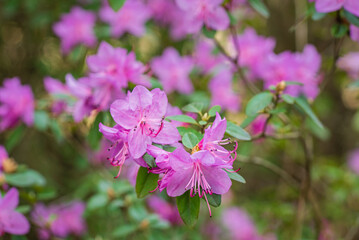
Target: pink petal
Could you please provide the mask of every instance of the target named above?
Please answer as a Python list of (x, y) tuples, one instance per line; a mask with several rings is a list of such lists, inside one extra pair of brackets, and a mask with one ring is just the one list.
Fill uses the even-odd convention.
[(152, 95), (150, 91), (146, 88), (140, 85), (137, 85), (129, 95), (129, 105), (130, 109), (134, 111), (138, 111), (140, 109), (144, 109), (152, 104)]
[(172, 144), (178, 142), (181, 138), (179, 133), (177, 129), (172, 123), (165, 121), (163, 123), (163, 127), (162, 129), (156, 137), (154, 138), (153, 139), (154, 142), (160, 144)]
[(316, 0), (315, 5), (317, 11), (325, 13), (335, 11), (340, 9), (343, 5), (343, 2), (345, 1), (329, 0)]
[(192, 176), (193, 172), (193, 168), (190, 168), (188, 169), (176, 172), (173, 173), (173, 174), (168, 181), (167, 190), (167, 194), (172, 197), (180, 196), (181, 195), (186, 192), (186, 187), (190, 180)]
[(190, 153), (186, 152), (183, 148), (177, 148), (176, 150), (172, 152), (169, 156), (170, 165), (174, 171), (182, 171), (189, 168), (193, 165), (192, 162)]
[(151, 144), (151, 140), (150, 137), (143, 133), (141, 128), (136, 128), (138, 129), (132, 129), (129, 133), (128, 138), (129, 146), (129, 150), (133, 158), (139, 158), (143, 156), (146, 152), (147, 145)]
[(4, 211), (6, 212), (1, 212), (0, 217), (3, 221), (2, 223), (4, 226), (4, 231), (8, 233), (18, 235), (22, 235), (28, 233), (30, 228), (30, 225), (27, 219), (21, 214), (17, 212)]
[(230, 21), (228, 15), (225, 10), (221, 7), (217, 7), (213, 12), (211, 12), (207, 18), (205, 23), (210, 27), (216, 30), (223, 30), (229, 27)]
[(208, 167), (203, 166), (202, 169), (204, 175), (207, 181), (211, 187), (213, 192), (214, 193), (218, 194), (222, 194), (227, 193), (232, 183), (226, 172), (220, 168)]
[(126, 129), (131, 129), (135, 127), (137, 125), (138, 121), (137, 116), (135, 111), (130, 110), (129, 103), (126, 101), (121, 99), (114, 102), (113, 102), (110, 108), (110, 111), (111, 115), (115, 121), (115, 122), (121, 126)]
[(151, 91), (152, 95), (153, 93), (152, 104), (149, 115), (148, 117), (151, 118), (151, 116), (156, 117), (154, 118), (162, 117), (166, 114), (167, 110), (168, 100), (166, 95), (165, 92), (160, 90), (160, 89), (157, 88)]
[(10, 211), (14, 210), (17, 206), (19, 202), (19, 193), (17, 189), (15, 188), (11, 188), (5, 195), (1, 200), (0, 205), (0, 210), (5, 209), (3, 210)]
[(359, 17), (359, 1), (357, 0), (346, 0), (345, 4), (344, 2), (344, 7), (345, 9), (358, 17)]
[(191, 158), (194, 160), (199, 159), (202, 165), (206, 166), (210, 166), (214, 164), (215, 162), (215, 160), (211, 153), (208, 151), (199, 151), (191, 155)]

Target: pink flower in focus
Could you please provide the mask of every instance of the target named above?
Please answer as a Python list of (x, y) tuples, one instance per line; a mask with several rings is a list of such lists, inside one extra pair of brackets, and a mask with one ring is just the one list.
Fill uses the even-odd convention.
[(32, 221), (38, 226), (38, 235), (39, 239), (44, 240), (51, 239), (52, 236), (63, 238), (73, 235), (80, 236), (85, 233), (86, 229), (86, 224), (84, 220), (83, 215), (85, 208), (85, 204), (82, 202), (73, 202), (66, 205), (52, 205), (48, 207), (42, 204), (37, 204), (31, 214)]
[(254, 80), (260, 75), (260, 69), (263, 62), (268, 56), (272, 54), (275, 46), (275, 40), (271, 38), (267, 38), (256, 34), (255, 30), (251, 28), (247, 28), (242, 34), (237, 37), (238, 44), (240, 49), (238, 59), (240, 66), (248, 68), (249, 72), (250, 78)]
[(56, 79), (49, 77), (45, 77), (44, 80), (44, 85), (47, 92), (55, 99), (52, 105), (52, 112), (56, 115), (69, 111), (69, 107), (67, 101), (63, 99), (64, 96), (68, 97), (72, 97), (69, 90), (67, 86), (60, 81)]
[(129, 131), (128, 138), (129, 151), (133, 158), (140, 158), (145, 154), (147, 146), (152, 144), (152, 142), (160, 144), (172, 144), (177, 142), (181, 138), (175, 126), (174, 126), (169, 122), (163, 120), (166, 113), (168, 100), (166, 94), (162, 91), (158, 89), (151, 90), (151, 92), (142, 86), (139, 85), (135, 87), (133, 91), (128, 93), (127, 98), (123, 100), (117, 100), (111, 105), (110, 110), (112, 117), (119, 126)]
[(315, 0), (315, 7), (317, 11), (318, 12), (322, 12), (324, 13), (336, 11), (342, 8), (342, 7), (349, 12), (357, 16), (359, 16), (359, 1), (355, 0)]
[(261, 240), (268, 239), (259, 235), (255, 226), (255, 225), (248, 214), (245, 211), (238, 208), (232, 207), (233, 208), (228, 208), (223, 211), (222, 216), (222, 222), (225, 228), (228, 229), (231, 239), (236, 240)]
[(30, 229), (30, 225), (28, 221), (25, 216), (15, 211), (15, 209), (18, 205), (19, 201), (19, 193), (16, 188), (12, 188), (2, 197), (0, 191), (0, 236), (6, 233), (17, 235), (23, 235), (28, 233)]
[(352, 79), (357, 80), (359, 77), (359, 52), (351, 52), (338, 59), (337, 64), (338, 68), (339, 68), (347, 72)]
[(146, 30), (145, 25), (146, 21), (150, 18), (150, 11), (147, 7), (142, 1), (138, 0), (131, 0), (129, 1), (125, 1), (125, 3), (120, 10), (116, 12), (110, 7), (106, 0), (104, 5), (101, 9), (99, 14), (101, 19), (105, 22), (109, 23), (111, 27), (111, 30), (113, 37), (118, 37), (122, 36), (126, 31), (138, 37), (144, 35)]
[(189, 57), (181, 57), (178, 53), (174, 48), (167, 48), (164, 52), (162, 56), (153, 59), (151, 65), (153, 71), (158, 77), (161, 82), (166, 93), (170, 93), (176, 90), (181, 93), (188, 94), (192, 92), (193, 88), (189, 75), (193, 67), (193, 60)]
[(95, 46), (96, 42), (96, 38), (94, 32), (94, 28), (96, 20), (96, 15), (92, 12), (84, 10), (79, 7), (75, 7), (71, 9), (70, 13), (62, 15), (60, 22), (56, 23), (53, 27), (55, 33), (61, 40), (61, 46), (63, 53), (67, 54), (75, 45), (79, 44), (83, 44), (89, 47)]
[(189, 33), (196, 33), (205, 25), (210, 28), (217, 30), (224, 30), (229, 26), (230, 22), (229, 18), (225, 10), (221, 5), (224, 0), (175, 0), (180, 9), (186, 12), (186, 13), (190, 19), (190, 23), (187, 27)]
[(214, 78), (211, 79), (209, 85), (209, 89), (212, 95), (212, 99), (211, 104), (212, 106), (216, 105), (220, 105), (223, 109), (226, 109), (230, 111), (238, 111), (239, 109), (241, 100), (239, 94), (237, 94), (231, 89), (233, 89), (232, 82), (233, 76), (232, 74), (229, 70), (225, 69), (216, 74)]
[(152, 197), (148, 198), (147, 202), (150, 208), (156, 213), (164, 220), (169, 222), (174, 225), (179, 225), (183, 223), (178, 212), (176, 205), (172, 205), (163, 199), (157, 196), (150, 196)]
[(353, 151), (349, 154), (348, 161), (348, 165), (349, 167), (354, 173), (359, 174), (359, 149), (357, 149)]
[(21, 120), (28, 126), (32, 126), (34, 119), (34, 99), (32, 91), (30, 86), (25, 85), (21, 85), (20, 79), (16, 77), (9, 79), (5, 79), (3, 83), (3, 87), (0, 87), (0, 132), (11, 128), (16, 126)]

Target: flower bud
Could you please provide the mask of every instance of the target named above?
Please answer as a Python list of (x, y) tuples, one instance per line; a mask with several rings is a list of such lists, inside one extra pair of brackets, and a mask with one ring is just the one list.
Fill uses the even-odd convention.
[(276, 92), (280, 94), (285, 90), (286, 86), (286, 85), (285, 81), (282, 81), (278, 83), (276, 87)]
[(5, 173), (11, 173), (16, 171), (18, 166), (16, 162), (12, 159), (10, 158), (8, 158), (4, 160), (2, 166), (3, 164), (3, 169)]
[(208, 121), (210, 117), (208, 114), (209, 113), (205, 113), (202, 117), (203, 122), (204, 121)]

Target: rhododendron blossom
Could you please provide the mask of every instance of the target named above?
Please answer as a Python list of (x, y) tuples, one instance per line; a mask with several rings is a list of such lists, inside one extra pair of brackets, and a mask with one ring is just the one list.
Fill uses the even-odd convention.
[(71, 9), (70, 13), (62, 15), (60, 22), (56, 23), (53, 27), (55, 33), (61, 40), (61, 46), (63, 53), (67, 54), (72, 48), (78, 44), (83, 44), (89, 47), (95, 46), (97, 40), (94, 31), (94, 26), (96, 21), (96, 17), (95, 13), (81, 9), (80, 7), (75, 7)]
[(178, 53), (174, 48), (167, 48), (161, 57), (157, 57), (152, 60), (151, 66), (153, 71), (158, 77), (161, 82), (166, 93), (170, 93), (176, 90), (181, 93), (187, 94), (193, 92), (193, 87), (189, 75), (194, 65), (192, 59), (189, 57), (181, 57)]
[(176, 206), (172, 205), (161, 198), (157, 196), (150, 196), (152, 197), (148, 198), (147, 202), (150, 208), (162, 218), (162, 219), (167, 221), (174, 225), (178, 225), (182, 224), (182, 221), (178, 212), (178, 210)]
[(16, 188), (12, 188), (2, 197), (0, 191), (0, 236), (2, 236), (6, 233), (17, 235), (23, 235), (28, 233), (30, 229), (30, 225), (28, 221), (25, 216), (14, 210), (18, 206), (19, 200), (19, 193)]
[(34, 97), (30, 86), (25, 85), (21, 85), (20, 79), (16, 77), (9, 79), (5, 79), (3, 83), (3, 87), (0, 87), (0, 132), (16, 126), (21, 120), (28, 126), (32, 126), (34, 119)]
[(359, 78), (359, 52), (351, 52), (338, 59), (337, 64), (338, 68), (339, 68), (346, 71), (352, 79), (357, 80), (355, 79)]
[(68, 102), (62, 97), (71, 97), (71, 94), (69, 88), (64, 84), (58, 80), (50, 77), (45, 77), (44, 80), (44, 86), (47, 92), (55, 99), (52, 105), (52, 112), (57, 115), (61, 114), (61, 113), (70, 111), (68, 104)]
[(322, 12), (324, 13), (336, 11), (342, 8), (342, 7), (349, 12), (357, 16), (359, 16), (359, 2), (356, 0), (315, 0), (315, 5), (316, 9), (318, 12)]

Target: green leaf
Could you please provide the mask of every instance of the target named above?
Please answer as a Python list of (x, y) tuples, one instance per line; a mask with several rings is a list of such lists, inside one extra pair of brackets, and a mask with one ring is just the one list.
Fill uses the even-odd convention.
[(9, 136), (5, 142), (5, 147), (9, 153), (12, 150), (21, 139), (25, 133), (26, 127), (23, 125), (21, 125), (19, 126), (11, 132)]
[(163, 87), (161, 83), (162, 82), (158, 82), (160, 81), (154, 78), (150, 78), (150, 82), (153, 89), (156, 88), (158, 88), (162, 90), (163, 88)]
[(189, 132), (194, 133), (197, 137), (197, 138), (201, 139), (203, 138), (203, 134), (199, 132), (192, 128), (187, 127), (183, 127), (181, 126), (176, 128), (178, 129), (178, 130), (181, 136), (183, 137), (184, 134)]
[(18, 206), (16, 209), (16, 211), (23, 214), (28, 214), (26, 213), (30, 212), (31, 208), (29, 205), (21, 205), (23, 206)]
[(344, 10), (343, 13), (346, 19), (351, 23), (358, 27), (359, 27), (359, 18), (354, 15), (346, 10)]
[[(219, 207), (221, 204), (221, 195), (215, 194), (213, 192), (212, 196), (211, 194), (206, 194), (207, 199), (209, 204), (214, 207)], [(205, 201), (205, 198), (201, 198), (204, 199)]]
[(121, 9), (124, 4), (127, 1), (125, 0), (108, 0), (109, 4), (114, 11), (116, 12)]
[(99, 131), (99, 123), (103, 121), (105, 114), (101, 112), (97, 115), (95, 120), (92, 125), (89, 131), (88, 137), (88, 141), (91, 148), (93, 149), (97, 149), (99, 145), (100, 141), (102, 137), (102, 133), (100, 132)]
[(300, 82), (294, 81), (285, 81), (285, 83), (287, 86), (294, 85), (304, 86), (304, 84)]
[(336, 24), (332, 26), (331, 31), (332, 36), (336, 38), (341, 38), (345, 36), (349, 30), (348, 26), (343, 24)]
[(285, 102), (289, 104), (294, 104), (295, 100), (295, 98), (287, 94), (282, 94), (281, 97), (284, 101)]
[(247, 133), (244, 129), (237, 125), (229, 121), (227, 121), (227, 124), (226, 133), (233, 137), (234, 137), (240, 140), (251, 140), (251, 137), (248, 132)]
[(143, 157), (143, 158), (150, 168), (155, 168), (156, 166), (155, 160), (153, 156), (149, 155), (147, 152)]
[(197, 145), (199, 143), (200, 139), (198, 139), (196, 135), (194, 133), (188, 132), (190, 133), (185, 133), (182, 138), (182, 142), (184, 146), (191, 149)]
[(197, 220), (199, 215), (200, 201), (200, 200), (197, 194), (195, 197), (190, 197), (190, 191), (187, 191), (182, 195), (176, 198), (177, 207), (182, 220), (185, 224), (190, 226), (194, 226)]
[(225, 169), (223, 169), (227, 172), (227, 176), (228, 175), (230, 179), (237, 181), (237, 182), (246, 183), (245, 179), (242, 176), (235, 172), (230, 172)]
[(211, 109), (210, 109), (208, 113), (210, 117), (216, 116), (217, 111), (219, 113), (221, 111), (221, 107), (218, 105), (213, 106)]
[(157, 186), (158, 183), (157, 183), (159, 175), (148, 172), (148, 169), (143, 167), (140, 167), (140, 170), (139, 168), (136, 181), (136, 185), (135, 187), (137, 196), (140, 198), (142, 198), (149, 194), (150, 191), (154, 190)]
[(124, 238), (133, 233), (137, 231), (137, 225), (130, 225), (126, 224), (119, 227), (113, 231), (112, 236), (118, 238)]
[(240, 126), (241, 128), (245, 128), (251, 124), (256, 118), (258, 115), (257, 113), (257, 115), (249, 116), (242, 122)]
[(206, 125), (207, 123), (207, 121), (205, 121), (201, 120), (200, 122), (199, 120), (199, 124), (202, 126)]
[(203, 103), (197, 102), (193, 103), (187, 105), (182, 108), (183, 111), (189, 112), (200, 113), (202, 110), (204, 106)]
[(93, 210), (104, 207), (108, 202), (108, 196), (105, 194), (97, 194), (93, 196), (88, 200), (87, 207), (89, 210)]
[(198, 125), (197, 121), (192, 118), (192, 117), (185, 115), (172, 115), (174, 116), (170, 116), (166, 117), (166, 119), (171, 120), (182, 122), (194, 124)]
[(202, 32), (204, 35), (205, 36), (208, 38), (213, 39), (215, 37), (216, 31), (211, 29), (208, 29), (205, 25), (202, 29)]
[(260, 14), (261, 14), (263, 17), (268, 18), (270, 14), (269, 13), (268, 9), (267, 8), (262, 1), (263, 0), (249, 0), (249, 3), (252, 7), (254, 9)]
[(317, 117), (312, 110), (309, 104), (305, 98), (303, 97), (299, 97), (295, 98), (295, 105), (299, 107), (317, 126), (318, 127), (323, 129), (324, 127), (320, 120)]
[(34, 170), (29, 169), (25, 171), (17, 173), (9, 174), (5, 174), (5, 181), (11, 185), (19, 187), (39, 186), (42, 186), (46, 184), (46, 180), (45, 179), (41, 174)]
[(50, 120), (48, 114), (44, 111), (36, 111), (34, 114), (34, 124), (37, 129), (41, 131), (42, 131), (46, 130), (49, 124)]
[(252, 116), (257, 114), (263, 110), (272, 103), (273, 98), (273, 94), (269, 92), (264, 92), (260, 93), (251, 98), (247, 105), (245, 112), (246, 112), (247, 116)]

